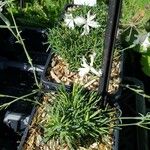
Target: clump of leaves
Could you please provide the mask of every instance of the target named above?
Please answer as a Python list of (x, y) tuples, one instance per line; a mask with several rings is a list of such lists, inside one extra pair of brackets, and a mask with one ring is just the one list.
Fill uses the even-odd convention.
[(90, 11), (91, 14), (96, 14), (96, 16), (95, 21), (99, 23), (101, 27), (95, 28), (91, 28), (89, 33), (90, 34), (81, 36), (82, 31), (83, 33), (83, 28), (75, 27), (77, 28), (71, 29), (70, 29), (66, 26), (65, 26), (63, 21), (57, 26), (49, 31), (49, 42), (52, 47), (54, 52), (59, 55), (68, 63), (69, 63), (69, 66), (72, 71), (76, 71), (80, 67), (81, 61), (82, 56), (88, 57), (89, 53), (95, 52), (97, 54), (95, 59), (94, 66), (98, 70), (102, 61), (102, 53), (104, 37), (105, 30), (106, 26), (107, 10), (107, 5), (103, 2), (100, 4), (95, 7), (92, 7), (84, 6), (76, 8), (72, 13), (73, 17), (76, 16), (82, 16), (85, 18), (87, 17), (87, 13)]
[(60, 16), (59, 16), (62, 9), (67, 2), (69, 2), (69, 0), (41, 0), (25, 1), (24, 4), (23, 8), (20, 7), (20, 5), (19, 1), (13, 0), (11, 0), (11, 7), (8, 8), (8, 11), (12, 11), (14, 15), (18, 25), (25, 25), (37, 27), (52, 27), (57, 20), (58, 20)]
[(87, 143), (87, 139), (89, 139), (94, 142), (98, 141), (104, 136), (110, 134), (110, 129), (112, 129), (114, 125), (114, 121), (116, 120), (116, 110), (107, 106), (103, 109), (98, 107), (98, 103), (100, 102), (101, 98), (94, 92), (85, 92), (82, 87), (78, 86), (79, 85), (74, 85), (71, 93), (65, 92), (67, 91), (63, 88), (59, 89), (59, 91), (55, 96), (55, 100), (52, 105), (48, 107), (48, 117), (46, 123), (45, 121), (44, 130), (44, 136), (46, 141), (50, 140), (51, 139), (59, 140), (60, 144), (62, 145), (67, 144), (67, 146), (71, 149), (76, 149), (79, 145), (83, 146), (82, 144), (86, 141), (85, 145), (87, 146), (89, 141)]
[(46, 11), (51, 22), (51, 23), (55, 23), (55, 22), (57, 23), (61, 16), (62, 11), (66, 4), (70, 3), (71, 2), (73, 1), (71, 0), (41, 0), (42, 5), (44, 5)]
[(121, 20), (123, 24), (127, 24), (131, 23), (131, 22), (136, 24), (137, 22), (140, 25), (144, 24), (147, 19), (149, 18), (150, 13), (149, 9), (150, 11), (150, 4), (149, 0), (131, 0), (133, 1), (128, 0), (124, 0), (123, 2), (122, 13), (122, 18)]

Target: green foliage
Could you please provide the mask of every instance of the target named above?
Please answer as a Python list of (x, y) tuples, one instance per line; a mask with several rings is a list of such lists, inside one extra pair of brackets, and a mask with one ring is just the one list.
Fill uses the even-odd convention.
[[(147, 20), (149, 19), (150, 13), (150, 8), (147, 7), (150, 5), (150, 1), (148, 0), (124, 0), (123, 3), (122, 14), (122, 18), (121, 20), (122, 24), (128, 24), (128, 25), (133, 21), (133, 17), (136, 16), (137, 16), (137, 18), (135, 20), (137, 19), (138, 21), (138, 25), (139, 27), (142, 26), (143, 28), (143, 25), (146, 21)], [(144, 17), (142, 19), (138, 20), (138, 18), (139, 17), (142, 17), (144, 14)]]
[(20, 7), (19, 1), (13, 0), (11, 2), (11, 7), (10, 7), (6, 10), (11, 11), (12, 11), (14, 15), (18, 25), (22, 25), (38, 27), (52, 27), (59, 18), (60, 17), (60, 13), (65, 4), (69, 2), (71, 0), (33, 0), (32, 2), (30, 1), (25, 1), (25, 4), (23, 8)]
[(101, 25), (100, 27), (95, 29), (91, 29), (89, 34), (87, 35), (81, 36), (82, 31), (83, 33), (83, 28), (78, 28), (78, 27), (73, 30), (72, 30), (65, 26), (63, 22), (62, 22), (57, 26), (49, 31), (49, 42), (53, 49), (55, 53), (56, 53), (62, 57), (65, 61), (69, 63), (69, 66), (71, 70), (75, 71), (79, 68), (81, 64), (81, 60), (82, 56), (88, 57), (89, 53), (96, 52), (97, 55), (96, 55), (94, 67), (98, 69), (99, 69), (100, 66), (102, 61), (103, 45), (105, 30), (106, 26), (107, 8), (106, 4), (102, 3), (96, 7), (80, 7), (76, 9), (73, 13), (73, 16), (84, 16), (86, 19), (86, 15), (90, 9), (92, 14), (96, 14), (96, 21)]
[(146, 31), (149, 32), (150, 32), (150, 19), (145, 23), (145, 27), (144, 25)]
[(123, 31), (120, 37), (121, 37), (121, 40), (122, 46), (126, 48), (127, 47), (128, 47), (133, 44), (133, 43), (136, 39), (135, 35), (138, 35), (138, 31), (133, 27), (129, 27), (129, 28)]
[[(110, 128), (114, 126), (114, 122), (116, 119), (115, 115), (116, 113), (115, 109), (110, 108), (107, 106), (106, 108), (102, 109), (98, 107), (98, 102), (100, 102), (100, 97), (94, 92), (84, 92), (82, 88), (78, 85), (74, 85), (73, 90), (71, 93), (67, 93), (64, 88), (60, 89), (58, 93), (56, 93), (55, 101), (53, 102), (52, 106), (48, 106), (49, 109), (48, 114), (48, 118), (44, 126), (44, 133), (45, 141), (47, 141), (53, 138), (60, 141), (61, 145), (66, 144), (72, 149), (76, 148), (78, 146), (88, 139), (89, 139), (95, 142), (100, 140), (101, 138), (109, 133), (110, 129)], [(87, 146), (89, 141), (88, 142), (84, 144)]]
[(142, 69), (145, 74), (150, 77), (150, 55), (142, 55), (141, 60)]
[(59, 19), (61, 15), (63, 9), (65, 5), (73, 1), (71, 0), (41, 0), (41, 2), (44, 6), (48, 15), (49, 18), (52, 23), (58, 22)]

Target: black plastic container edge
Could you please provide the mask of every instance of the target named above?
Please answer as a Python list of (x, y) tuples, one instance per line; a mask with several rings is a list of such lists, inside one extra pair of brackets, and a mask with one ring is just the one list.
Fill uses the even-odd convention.
[[(137, 132), (136, 137), (137, 146), (137, 150), (148, 150), (148, 133), (146, 129), (138, 127), (136, 127)], [(137, 93), (134, 93), (136, 96), (135, 95), (136, 101), (136, 107), (135, 105), (137, 115), (139, 115), (139, 113), (143, 114), (144, 116), (146, 113), (146, 111), (145, 98)], [(138, 86), (142, 89), (144, 90), (144, 86), (142, 82), (136, 78), (132, 77), (124, 77), (123, 80), (123, 84), (129, 84)], [(132, 147), (132, 143), (131, 141), (131, 145), (126, 145), (129, 146), (128, 149), (132, 149), (129, 147)], [(121, 100), (117, 103), (121, 103), (122, 99)], [(127, 143), (130, 143), (130, 141), (127, 141)], [(130, 92), (133, 93), (132, 91)], [(133, 133), (128, 133), (131, 134)], [(127, 150), (126, 148), (125, 150)], [(126, 98), (125, 99), (126, 101)]]
[(29, 127), (32, 122), (32, 120), (34, 116), (34, 115), (36, 112), (36, 107), (34, 107), (31, 113), (31, 115), (29, 121), (29, 125), (25, 130), (23, 135), (21, 139), (21, 141), (17, 149), (18, 150), (23, 150), (23, 147), (25, 143), (25, 141), (27, 137), (27, 135), (29, 131)]
[[(47, 60), (46, 64), (44, 68), (44, 70), (41, 77), (41, 81), (45, 90), (47, 91), (52, 90), (53, 91), (57, 91), (60, 86), (64, 84), (62, 83), (56, 83), (49, 81), (46, 77), (47, 70), (49, 67), (49, 65), (51, 61), (52, 57), (52, 53), (50, 51), (50, 53)], [(72, 87), (73, 86), (69, 86), (65, 85), (65, 87), (67, 91), (71, 91)]]

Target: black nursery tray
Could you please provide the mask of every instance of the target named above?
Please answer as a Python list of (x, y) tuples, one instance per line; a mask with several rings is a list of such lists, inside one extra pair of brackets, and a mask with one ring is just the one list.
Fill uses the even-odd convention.
[[(149, 149), (148, 144), (148, 132), (146, 129), (135, 126), (123, 126), (119, 133), (119, 150), (147, 150)], [(145, 98), (137, 93), (131, 91), (131, 90), (124, 88), (123, 92), (122, 90), (122, 95), (119, 100), (118, 102), (121, 110), (122, 112), (122, 117), (136, 117), (140, 115), (138, 114), (142, 114), (145, 115), (146, 113), (146, 111)], [(134, 86), (138, 86), (142, 89), (144, 88), (143, 83), (139, 80), (135, 78), (131, 77), (127, 77), (123, 79), (123, 84), (126, 85), (126, 84)], [(124, 124), (128, 124), (135, 123), (135, 120), (123, 120), (122, 123)]]
[[(24, 134), (25, 130), (27, 127), (30, 121), (30, 117), (32, 110), (34, 106), (34, 103), (21, 100), (19, 100), (14, 103), (6, 108), (0, 111), (0, 149), (12, 150), (16, 150), (21, 140), (21, 138)], [(0, 94), (1, 94), (18, 97), (28, 94), (32, 93), (32, 89), (33, 91), (35, 89), (33, 73), (21, 70), (17, 68), (8, 67), (6, 68), (0, 68)], [(10, 102), (13, 100), (12, 98), (0, 97), (0, 105)], [(33, 94), (32, 96), (26, 98), (29, 98), (34, 101), (37, 94)], [(40, 76), (39, 79), (40, 81)]]
[[(125, 70), (126, 70), (125, 74), (128, 76), (134, 77), (142, 81), (143, 82), (143, 86), (144, 86), (143, 90), (149, 97), (150, 95), (150, 77), (144, 74), (143, 70), (142, 72), (142, 67), (140, 62), (141, 58), (141, 54), (131, 49), (131, 50), (126, 51), (125, 54), (125, 68), (126, 66)], [(148, 114), (149, 111), (150, 113), (150, 98), (146, 97), (148, 98), (145, 98), (145, 104), (143, 104)], [(148, 132), (148, 136), (147, 140), (150, 141), (150, 131)], [(150, 147), (150, 143), (148, 146)]]
[[(48, 45), (44, 43), (47, 42), (47, 34), (46, 30), (33, 28), (21, 28), (21, 35), (23, 39), (27, 50), (33, 62), (33, 64), (36, 64), (45, 65), (45, 63), (48, 57), (48, 55), (46, 51), (48, 47)], [(21, 47), (23, 46), (18, 43), (17, 43), (15, 38), (8, 29), (0, 29), (0, 56), (5, 58), (9, 60), (10, 61), (14, 61), (22, 63), (27, 63), (28, 61), (23, 48)], [(14, 30), (15, 32), (15, 29)]]
[[(58, 83), (52, 80), (50, 80), (47, 78), (48, 74), (48, 72), (47, 72), (49, 67), (51, 67), (51, 62), (53, 57), (54, 56), (50, 54), (47, 60), (46, 64), (44, 68), (44, 70), (41, 77), (41, 81), (43, 85), (45, 90), (50, 90), (57, 91), (60, 86), (62, 86), (63, 83)], [(65, 85), (67, 91), (71, 91), (72, 87), (71, 85), (69, 86), (70, 85)]]

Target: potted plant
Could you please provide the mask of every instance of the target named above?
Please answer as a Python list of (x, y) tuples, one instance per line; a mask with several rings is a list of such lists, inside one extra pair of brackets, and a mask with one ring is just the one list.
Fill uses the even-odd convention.
[[(17, 36), (15, 36), (18, 41), (23, 47), (23, 49), (27, 57), (29, 64), (30, 66), (31, 64), (31, 68), (34, 74), (34, 78), (38, 87), (39, 87), (37, 83), (38, 83), (38, 79), (36, 75), (35, 68), (34, 70), (33, 62), (31, 60), (30, 55), (29, 57), (28, 52), (25, 46), (24, 42), (21, 37), (21, 34), (18, 29), (16, 25), (15, 24), (15, 29), (17, 33)], [(96, 109), (98, 109), (96, 105), (99, 99), (99, 97), (98, 99), (96, 95), (96, 98), (92, 93), (90, 97), (90, 92), (89, 95), (89, 99), (88, 97), (86, 98), (86, 97), (84, 93), (82, 97), (82, 94), (83, 92), (80, 88), (74, 89), (76, 92), (74, 94), (80, 97), (81, 95), (81, 98), (85, 96), (85, 100), (87, 99), (88, 100), (87, 101), (91, 99), (93, 103), (92, 108), (91, 106), (91, 111), (95, 113), (96, 114), (91, 117), (94, 117), (98, 113), (101, 111)], [(7, 23), (8, 20), (3, 16), (2, 18), (5, 22), (7, 26), (12, 33), (14, 33), (14, 31), (12, 31), (10, 27)], [(5, 123), (8, 124), (9, 120), (7, 116), (8, 115), (9, 117), (9, 112), (7, 113), (6, 111), (6, 118), (4, 120)], [(3, 105), (2, 103), (3, 106), (7, 106), (12, 103), (14, 102), (14, 101), (9, 101), (11, 102), (7, 101), (9, 102)], [(27, 97), (22, 96), (20, 97), (22, 98), (19, 98), (20, 99), (24, 98), (22, 99), (28, 101), (30, 100), (25, 98)], [(74, 95), (73, 96), (70, 92), (70, 97), (69, 95), (68, 100), (69, 102), (70, 100), (69, 96), (70, 98), (71, 94), (74, 98)], [(94, 135), (98, 137), (99, 135), (100, 134), (96, 135), (95, 133), (93, 133), (93, 137)], [(84, 99), (81, 99), (81, 103), (82, 101), (84, 105)], [(9, 65), (8, 70), (9, 71), (11, 67)], [(16, 100), (18, 100), (18, 98), (14, 98), (16, 103)], [(66, 143), (70, 145), (67, 145), (71, 147), (71, 144), (68, 143)], [(92, 59), (93, 59), (95, 58), (91, 58), (91, 65), (92, 63)], [(109, 109), (108, 110), (108, 117), (109, 115)], [(90, 13), (88, 10), (88, 14), (90, 15)], [(4, 61), (1, 62), (4, 64), (5, 67)], [(19, 106), (21, 106), (21, 103), (19, 103)], [(112, 132), (112, 130), (110, 134), (114, 134)], [(14, 24), (16, 23), (14, 19), (13, 22), (14, 20)], [(107, 112), (107, 106), (106, 108), (106, 112)], [(114, 109), (113, 108), (111, 109), (110, 110), (110, 111)], [(17, 97), (15, 96), (17, 95), (13, 96), (14, 97)], [(15, 67), (11, 68), (14, 69), (14, 68)], [(18, 82), (21, 83), (21, 82), (22, 81)], [(67, 93), (68, 92), (64, 93), (67, 94)], [(112, 137), (111, 137), (112, 139), (114, 138)], [(7, 97), (6, 94), (5, 96)], [(95, 102), (93, 101), (96, 100)], [(108, 109), (109, 108), (111, 107), (108, 107)], [(80, 142), (80, 137), (79, 140)], [(113, 145), (112, 143), (111, 146)], [(87, 92), (86, 94), (87, 96)], [(87, 136), (89, 136), (88, 134)], [(72, 146), (74, 146), (73, 144)], [(10, 64), (11, 66), (11, 63)], [(7, 69), (7, 66), (6, 67)], [(26, 86), (26, 83), (25, 84)], [(78, 92), (79, 90), (79, 93)], [(90, 102), (89, 103), (90, 105)], [(81, 108), (82, 110), (82, 107)], [(105, 112), (105, 109), (104, 110)], [(111, 114), (110, 115), (111, 117)], [(88, 118), (88, 115), (87, 116)], [(104, 132), (105, 134), (105, 131)], [(81, 135), (82, 137), (82, 134)], [(24, 139), (24, 136), (23, 137)]]
[[(81, 6), (70, 4), (65, 6), (63, 15), (62, 20), (59, 24), (50, 30), (48, 36), (50, 45), (52, 49), (52, 56), (48, 60), (43, 74), (42, 81), (45, 86), (45, 88), (50, 89), (57, 89), (59, 83), (67, 85), (68, 90), (74, 82), (79, 82), (86, 87), (90, 89), (97, 89), (98, 85), (99, 79), (102, 73), (101, 68), (102, 64), (103, 46), (103, 42), (106, 25), (107, 17), (107, 12), (108, 6), (105, 2), (101, 1), (102, 2), (98, 2), (97, 6), (92, 7), (88, 6)], [(118, 69), (120, 61), (117, 56), (115, 59), (117, 60), (114, 66)], [(116, 68), (113, 72), (118, 71)], [(117, 49), (116, 52), (117, 55)]]
[[(1, 133), (0, 138), (0, 147), (3, 149), (16, 149), (18, 145), (18, 142), (24, 134), (24, 130), (27, 128), (32, 110), (35, 104), (37, 99), (36, 97), (38, 92), (35, 83), (34, 77), (32, 72), (18, 68), (9, 66), (5, 64), (5, 62), (0, 60), (0, 79), (1, 83), (0, 88), (0, 115), (1, 113), (0, 122), (0, 129)], [(38, 75), (38, 79), (39, 81), (39, 77)], [(34, 101), (32, 100), (34, 97)]]
[[(118, 106), (110, 105), (110, 102), (105, 106), (97, 104), (102, 100), (99, 94), (95, 93), (94, 89), (93, 91), (85, 90), (85, 86), (83, 87), (74, 85), (70, 93), (64, 87), (58, 91), (53, 92), (51, 91), (47, 94), (45, 94), (44, 99), (42, 105), (37, 102), (40, 106), (35, 115), (35, 107), (32, 112), (30, 110), (30, 116), (28, 120), (26, 125), (31, 123), (34, 115), (36, 116), (31, 124), (32, 128), (27, 127), (23, 133), (20, 144), (18, 149), (22, 149), (27, 133), (28, 129), (29, 131), (28, 139), (25, 144), (26, 149), (31, 149), (30, 145), (34, 145), (33, 149), (36, 148), (46, 149), (50, 148), (63, 149), (98, 149), (99, 147), (104, 150), (104, 147), (111, 149), (118, 149), (117, 142), (118, 133), (114, 134), (118, 125), (118, 120), (122, 118), (120, 118), (120, 110)], [(28, 62), (31, 67), (33, 74), (32, 74), (38, 89), (37, 91), (44, 92), (40, 87), (38, 83), (38, 79), (36, 75), (36, 71), (26, 48), (24, 42), (21, 37), (21, 35), (16, 25), (15, 27), (17, 34), (16, 38), (23, 47), (28, 60)], [(89, 66), (86, 62), (86, 58), (83, 56), (83, 68), (79, 68), (80, 75), (85, 75), (87, 70), (99, 76), (99, 72), (93, 67), (94, 61), (95, 53), (89, 55), (91, 58)], [(30, 97), (22, 96), (19, 98), (13, 95), (13, 99), (15, 97), (15, 101), (10, 101), (1, 105), (8, 107), (8, 105), (21, 99), (25, 101), (31, 101)], [(89, 29), (88, 25), (85, 25), (85, 17), (78, 16), (83, 22), (84, 29), (83, 27), (82, 37), (83, 35), (88, 33)], [(12, 121), (8, 122), (14, 117), (10, 117), (9, 112), (6, 112), (4, 119), (5, 125), (12, 125)], [(97, 16), (91, 14), (89, 9), (86, 14), (88, 19), (88, 17), (93, 19)], [(69, 14), (66, 14), (66, 25), (70, 26), (70, 21), (68, 22), (69, 17), (73, 17)], [(96, 21), (92, 21), (94, 22), (96, 30), (100, 26)], [(147, 117), (142, 116), (139, 120), (144, 118), (147, 122)], [(82, 28), (77, 26), (78, 30), (82, 32)], [(81, 12), (80, 7), (75, 7), (75, 11), (79, 8)], [(85, 12), (88, 7), (83, 7)], [(22, 109), (21, 103), (19, 103), (20, 108)], [(18, 82), (22, 85), (22, 80)], [(24, 86), (28, 86), (29, 81)], [(30, 91), (34, 96), (34, 91)], [(16, 129), (16, 126), (13, 126), (13, 129)], [(9, 72), (11, 67), (9, 67), (8, 70)], [(34, 87), (34, 86), (31, 82), (31, 86)], [(38, 124), (37, 128), (34, 127)], [(7, 28), (8, 26), (7, 22), (6, 21)], [(27, 96), (31, 96), (28, 93)], [(8, 95), (2, 95), (6, 97)], [(9, 99), (12, 96), (8, 96)], [(101, 144), (97, 144), (98, 141)], [(4, 61), (1, 63), (4, 64)], [(94, 7), (91, 9), (95, 9)], [(112, 136), (115, 135), (115, 137)]]
[[(26, 56), (22, 47), (20, 43), (16, 43), (16, 37), (5, 26), (6, 23), (7, 27), (16, 34), (14, 21), (14, 19), (19, 31), (20, 29), (21, 31), (21, 35), (23, 39), (29, 54), (32, 58), (34, 63), (38, 65), (37, 61), (41, 61), (47, 60), (48, 54), (46, 51), (48, 49), (48, 45), (46, 44), (47, 40), (47, 32), (46, 28), (53, 26), (48, 22), (50, 22), (49, 16), (55, 20), (59, 13), (58, 10), (60, 11), (62, 6), (66, 3), (65, 1), (61, 2), (62, 1), (57, 1), (57, 4), (55, 1), (51, 1), (52, 6), (49, 1), (46, 0), (42, 1), (25, 2), (23, 6), (20, 6), (20, 3), (23, 2), (22, 0), (18, 1), (14, 0), (12, 1), (8, 1), (2, 2), (2, 7), (1, 11), (2, 11), (0, 16), (1, 20), (0, 25), (1, 23), (0, 36), (0, 41), (2, 51), (1, 56), (9, 59), (14, 61), (26, 63)], [(41, 64), (45, 66), (45, 62)], [(13, 19), (12, 17), (13, 14)], [(56, 15), (55, 17), (53, 16)], [(43, 26), (46, 25), (48, 26)]]
[[(125, 57), (124, 62), (125, 63), (124, 72), (126, 76), (135, 77), (143, 82), (143, 86), (144, 86), (143, 90), (139, 90), (139, 92), (137, 87), (134, 87), (134, 93), (137, 89), (139, 95), (145, 95), (145, 104), (141, 105), (140, 103), (138, 107), (142, 106), (145, 107), (145, 112), (150, 112), (148, 111), (149, 105), (149, 94), (150, 96), (149, 90), (149, 86), (150, 76), (149, 71), (150, 67), (149, 62), (149, 50), (150, 46), (149, 35), (150, 30), (149, 29), (149, 1), (145, 0), (143, 1), (136, 1), (136, 5), (134, 5), (134, 1), (130, 2), (125, 1), (124, 4), (122, 11), (123, 15), (122, 16), (121, 22), (122, 30), (121, 37), (122, 41), (122, 45)], [(142, 137), (144, 137), (145, 141), (149, 140), (147, 135), (147, 137), (143, 135)], [(149, 146), (148, 144), (149, 143), (143, 145)], [(133, 9), (128, 9), (131, 8)]]
[(113, 136), (115, 131), (114, 127), (116, 126), (117, 118), (117, 108), (112, 108), (108, 105), (103, 109), (98, 106), (100, 98), (96, 92), (85, 91), (82, 87), (78, 85), (73, 85), (73, 91), (70, 93), (67, 92), (64, 87), (57, 92), (48, 92), (45, 96), (42, 107), (39, 107), (37, 111), (36, 116), (33, 120), (31, 127), (29, 131), (29, 135), (28, 139), (25, 143), (24, 149), (35, 149), (37, 148), (58, 149), (104, 149), (102, 148), (114, 149), (117, 145), (116, 137)]

